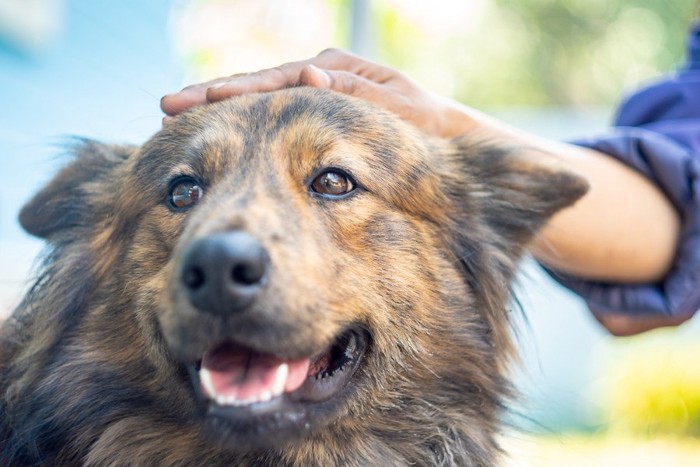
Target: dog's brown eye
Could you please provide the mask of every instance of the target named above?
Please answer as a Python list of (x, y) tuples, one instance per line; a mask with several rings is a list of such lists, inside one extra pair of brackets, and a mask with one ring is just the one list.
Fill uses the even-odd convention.
[(190, 207), (197, 203), (203, 194), (203, 189), (197, 181), (190, 177), (182, 177), (172, 181), (169, 193), (169, 203), (172, 208), (176, 210), (182, 210)]
[(311, 185), (313, 191), (322, 195), (339, 196), (349, 193), (355, 189), (355, 185), (352, 179), (342, 171), (333, 169), (323, 172), (314, 179)]

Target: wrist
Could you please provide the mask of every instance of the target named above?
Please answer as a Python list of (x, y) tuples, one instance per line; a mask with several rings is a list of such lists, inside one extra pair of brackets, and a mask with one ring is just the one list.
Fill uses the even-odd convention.
[(539, 138), (524, 131), (511, 126), (483, 112), (449, 99), (444, 99), (444, 111), (440, 112), (442, 116), (440, 128), (436, 133), (445, 138), (453, 138), (469, 134), (475, 139), (500, 142), (515, 142), (528, 147), (538, 147), (544, 144)]
[(449, 139), (464, 135), (472, 132), (480, 127), (480, 119), (477, 111), (450, 99), (439, 96), (438, 99), (442, 100), (442, 109), (438, 114), (437, 123), (434, 133), (438, 136)]

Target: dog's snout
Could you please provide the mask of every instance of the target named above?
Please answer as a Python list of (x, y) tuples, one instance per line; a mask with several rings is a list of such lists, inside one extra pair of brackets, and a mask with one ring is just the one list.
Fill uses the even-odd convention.
[(210, 234), (195, 241), (188, 247), (182, 258), (180, 272), (180, 281), (191, 304), (200, 311), (222, 315), (242, 310), (252, 302), (266, 281), (269, 258), (261, 243), (247, 233), (239, 231)]

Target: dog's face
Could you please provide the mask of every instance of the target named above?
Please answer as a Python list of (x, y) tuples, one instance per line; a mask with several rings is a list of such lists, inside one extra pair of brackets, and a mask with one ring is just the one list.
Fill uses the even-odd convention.
[[(528, 239), (550, 214), (578, 198), (586, 189), (577, 177), (503, 149), (430, 139), (387, 114), (353, 99), (326, 92), (299, 89), (244, 97), (193, 110), (179, 117), (140, 149), (89, 147), (22, 211), (22, 223), (29, 231), (48, 238), (70, 258), (87, 258), (85, 280), (93, 284), (74, 327), (53, 339), (63, 359), (81, 362), (54, 380), (69, 379), (68, 371), (95, 372), (107, 368), (154, 405), (140, 401), (142, 423), (174, 426), (180, 443), (203, 436), (196, 449), (240, 455), (277, 455), (291, 462), (334, 462), (351, 459), (396, 459), (418, 462), (427, 455), (447, 457), (448, 445), (484, 460), (495, 451), (494, 432), (499, 401), (507, 392), (503, 373), (509, 349), (505, 307), (515, 263)], [(76, 385), (75, 406), (92, 392)], [(129, 411), (130, 404), (116, 396), (113, 404)], [(97, 393), (109, 399), (110, 391), (103, 386)], [(129, 435), (110, 433), (110, 442)]]
[(204, 401), (205, 423), (211, 424), (216, 437), (233, 446), (276, 443), (301, 436), (347, 412), (349, 402), (369, 407), (366, 391), (377, 383), (394, 387), (398, 382), (386, 377), (408, 358), (403, 347), (421, 346), (422, 329), (437, 311), (448, 308), (444, 289), (451, 288), (449, 295), (461, 294), (466, 305), (469, 295), (441, 247), (437, 225), (446, 221), (440, 206), (446, 203), (437, 174), (429, 169), (435, 155), (410, 132), (400, 139), (392, 119), (330, 96), (291, 93), (247, 98), (216, 108), (217, 117), (186, 116), (164, 132), (162, 139), (183, 141), (175, 151), (156, 141), (148, 147), (134, 169), (143, 181), (161, 180), (159, 201), (146, 216), (150, 231), (180, 232), (176, 242), (166, 246), (146, 239), (137, 242), (157, 250), (146, 256), (170, 257), (150, 281), (159, 297), (157, 312), (160, 328), (174, 357), (191, 368), (196, 392)]

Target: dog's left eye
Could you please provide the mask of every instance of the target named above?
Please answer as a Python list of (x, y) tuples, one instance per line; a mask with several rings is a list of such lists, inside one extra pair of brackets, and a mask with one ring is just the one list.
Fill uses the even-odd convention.
[(179, 177), (171, 182), (169, 190), (168, 203), (171, 208), (176, 211), (184, 210), (192, 206), (198, 202), (203, 195), (203, 190), (200, 184), (194, 178), (185, 176), (186, 177)]
[(352, 178), (344, 172), (338, 169), (329, 169), (316, 176), (312, 182), (311, 185), (312, 190), (316, 193), (333, 197), (338, 197), (352, 192), (356, 186)]

